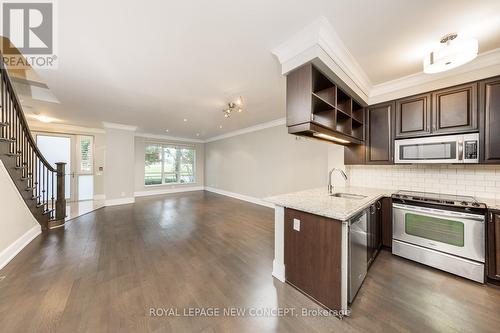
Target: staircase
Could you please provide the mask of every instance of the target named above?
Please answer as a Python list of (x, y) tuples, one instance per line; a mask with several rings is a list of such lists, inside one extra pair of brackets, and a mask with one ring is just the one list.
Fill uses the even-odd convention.
[(65, 163), (56, 163), (56, 168), (50, 165), (39, 150), (32, 136), (21, 106), (4, 63), (0, 59), (0, 107), (1, 111), (0, 126), (0, 158), (30, 211), (40, 224), (43, 230), (51, 229), (63, 226), (66, 215), (65, 184), (64, 185)]

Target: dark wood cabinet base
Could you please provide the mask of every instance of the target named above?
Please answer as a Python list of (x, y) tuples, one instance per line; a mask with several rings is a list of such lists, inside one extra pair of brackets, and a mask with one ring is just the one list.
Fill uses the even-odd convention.
[[(291, 209), (285, 209), (284, 242), (284, 254), (286, 282), (292, 285), (296, 288), (331, 310), (339, 310), (341, 306), (341, 261), (342, 223), (343, 222)], [(294, 219), (296, 224), (300, 225), (299, 230), (294, 230)]]

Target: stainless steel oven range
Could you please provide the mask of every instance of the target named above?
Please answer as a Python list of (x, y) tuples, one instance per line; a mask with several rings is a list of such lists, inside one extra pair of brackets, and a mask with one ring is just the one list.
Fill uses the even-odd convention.
[(408, 191), (400, 191), (392, 196), (393, 200), (393, 254), (407, 258), (484, 284), (485, 242), (485, 222), (486, 206), (478, 202), (472, 197)]

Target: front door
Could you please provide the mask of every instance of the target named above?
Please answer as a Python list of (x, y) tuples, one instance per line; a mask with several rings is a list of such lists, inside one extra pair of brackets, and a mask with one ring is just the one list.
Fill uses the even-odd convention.
[(55, 167), (56, 162), (66, 162), (65, 189), (65, 196), (67, 201), (93, 200), (93, 138), (92, 136), (46, 133), (36, 133), (36, 139), (37, 145), (43, 155), (51, 165)]

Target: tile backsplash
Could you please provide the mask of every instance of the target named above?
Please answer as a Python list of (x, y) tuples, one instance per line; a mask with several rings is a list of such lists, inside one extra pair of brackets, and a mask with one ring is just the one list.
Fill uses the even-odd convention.
[(500, 199), (500, 166), (480, 165), (435, 165), (423, 164), (421, 165), (355, 166), (346, 166), (349, 178), (349, 185), (356, 186), (402, 190), (422, 191), (440, 193), (463, 195), (470, 195), (478, 198), (493, 199)]

